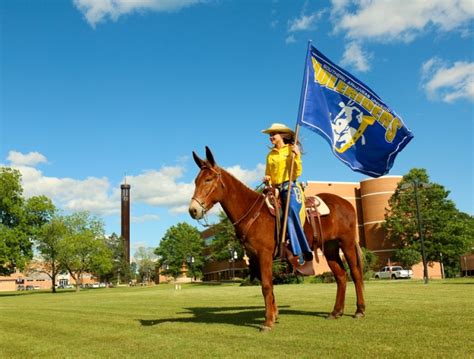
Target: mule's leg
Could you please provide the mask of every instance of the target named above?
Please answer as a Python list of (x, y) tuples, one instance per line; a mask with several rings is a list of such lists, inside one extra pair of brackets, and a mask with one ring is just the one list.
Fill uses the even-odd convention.
[(272, 254), (270, 253), (266, 255), (261, 255), (259, 261), (261, 274), (262, 286), (262, 293), (264, 297), (265, 305), (265, 321), (263, 325), (262, 330), (263, 331), (271, 330), (273, 328), (276, 318), (277, 313), (275, 300), (273, 292), (272, 273)]
[(345, 257), (350, 269), (352, 279), (353, 279), (356, 291), (357, 303), (357, 309), (354, 318), (360, 318), (365, 316), (365, 304), (363, 292), (363, 271), (361, 267), (362, 263), (359, 263), (356, 245), (351, 241), (345, 242), (342, 243), (349, 243), (347, 244), (342, 244), (342, 249)]
[(325, 243), (324, 249), (324, 253), (327, 260), (329, 266), (335, 277), (337, 285), (337, 292), (335, 305), (333, 311), (328, 315), (328, 319), (337, 319), (343, 315), (345, 300), (346, 285), (347, 281), (346, 274), (342, 261), (339, 254), (339, 245), (334, 241), (330, 243)]
[(273, 303), (274, 318), (274, 322), (276, 322), (278, 318), (279, 314), (278, 306), (277, 306), (274, 293), (272, 289)]

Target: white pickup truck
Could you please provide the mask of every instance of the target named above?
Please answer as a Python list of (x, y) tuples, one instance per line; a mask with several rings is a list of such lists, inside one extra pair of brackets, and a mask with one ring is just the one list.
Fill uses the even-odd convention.
[(412, 270), (406, 270), (401, 267), (402, 266), (384, 266), (380, 271), (376, 272), (374, 276), (375, 276), (376, 279), (408, 279), (412, 277)]

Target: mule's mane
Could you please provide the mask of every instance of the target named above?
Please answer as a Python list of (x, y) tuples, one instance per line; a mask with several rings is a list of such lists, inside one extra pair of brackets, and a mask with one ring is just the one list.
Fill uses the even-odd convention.
[(221, 175), (221, 180), (225, 187), (225, 191), (227, 194), (220, 202), (223, 209), (230, 220), (234, 223), (245, 214), (256, 200), (261, 194), (249, 187), (229, 172), (216, 164), (214, 167), (203, 166), (202, 169), (207, 168)]
[(258, 192), (248, 186), (247, 185), (232, 174), (226, 170), (220, 167), (219, 167), (221, 171), (222, 171), (233, 179), (233, 181), (234, 181), (241, 185), (241, 187), (245, 188), (247, 190), (254, 193), (259, 194)]

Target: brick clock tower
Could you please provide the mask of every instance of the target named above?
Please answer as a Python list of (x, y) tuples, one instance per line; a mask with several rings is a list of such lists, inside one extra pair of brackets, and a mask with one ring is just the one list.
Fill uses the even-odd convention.
[(121, 237), (123, 238), (127, 262), (130, 263), (130, 185), (125, 183), (121, 185)]

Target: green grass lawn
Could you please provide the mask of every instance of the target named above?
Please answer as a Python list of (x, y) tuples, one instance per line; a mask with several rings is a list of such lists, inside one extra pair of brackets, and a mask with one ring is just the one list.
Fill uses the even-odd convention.
[(0, 358), (75, 357), (117, 357), (190, 358), (194, 357), (265, 358), (375, 357), (380, 358), (472, 358), (474, 354), (474, 279), (456, 279), (458, 280), (432, 281), (426, 286), (422, 281), (368, 281), (365, 290), (367, 309), (366, 318), (357, 321), (350, 316), (355, 312), (355, 295), (352, 283), (348, 285), (345, 316), (338, 320), (326, 320), (325, 317), (334, 305), (336, 284), (308, 284), (275, 286), (275, 292), (280, 311), (279, 322), (270, 333), (260, 333), (259, 328), (263, 321), (264, 308), (260, 287), (241, 287), (232, 284), (220, 285), (183, 285), (182, 290), (176, 291), (173, 285), (161, 285), (154, 287), (141, 287), (87, 290), (79, 292), (65, 291), (54, 294), (47, 292), (0, 293)]

